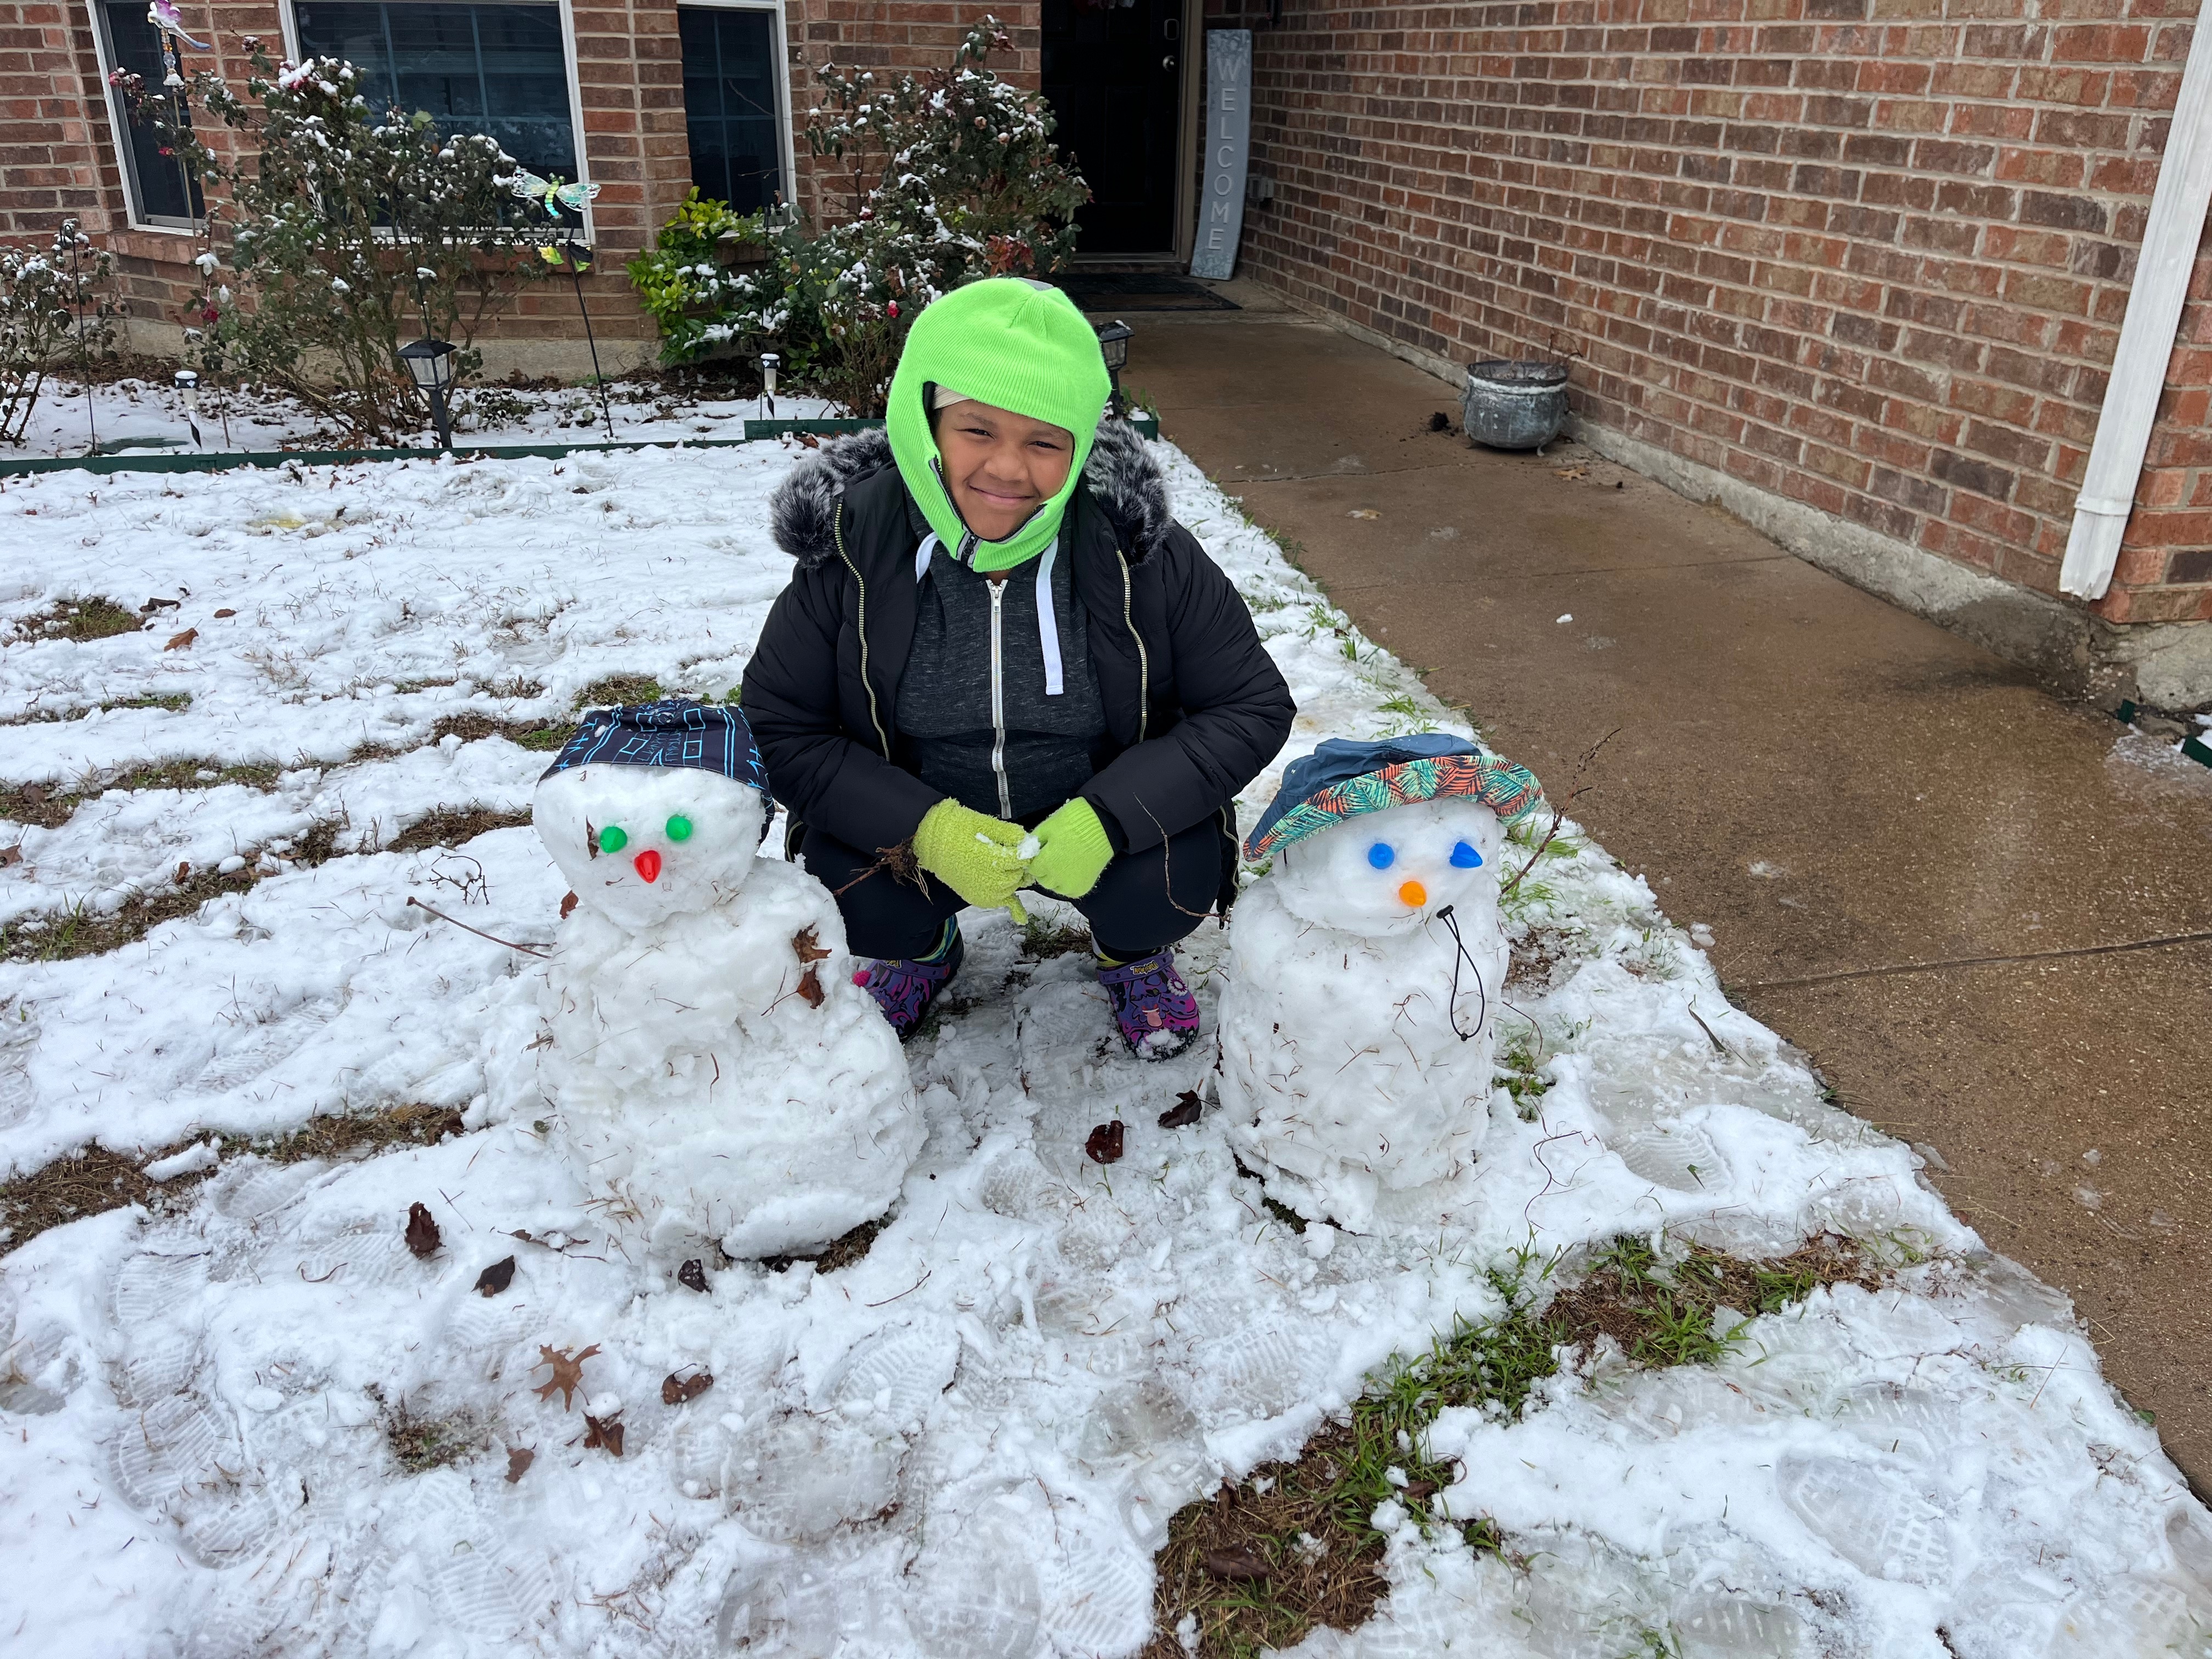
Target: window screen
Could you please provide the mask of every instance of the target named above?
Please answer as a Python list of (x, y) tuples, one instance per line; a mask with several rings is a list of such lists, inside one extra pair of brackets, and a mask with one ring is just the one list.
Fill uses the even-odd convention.
[[(164, 155), (150, 110), (143, 121), (133, 121), (131, 106), (119, 89), (111, 89), (122, 168), (133, 216), (141, 222), (187, 225), (204, 210), (200, 190), (176, 155)], [(96, 9), (106, 36), (111, 67), (140, 75), (149, 94), (161, 94), (167, 68), (161, 51), (159, 33), (137, 0), (100, 0)]]
[(396, 0), (392, 3), (301, 0), (295, 13), (303, 55), (345, 58), (360, 71), (366, 97), (430, 114), (442, 134), (488, 134), (523, 167), (542, 175), (574, 181), (579, 172), (558, 6), (548, 4), (448, 4), (423, 0)]
[(741, 213), (772, 204), (784, 187), (781, 174), (782, 135), (776, 96), (775, 13), (765, 10), (685, 6), (678, 10), (692, 179), (702, 197), (725, 201)]

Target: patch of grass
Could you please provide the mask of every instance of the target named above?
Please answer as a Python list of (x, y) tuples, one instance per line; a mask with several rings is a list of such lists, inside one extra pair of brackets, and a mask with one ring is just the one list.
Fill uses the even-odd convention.
[(577, 728), (574, 721), (502, 720), (484, 714), (471, 714), (443, 718), (434, 726), (430, 742), (436, 743), (451, 734), (467, 743), (494, 736), (504, 737), (525, 749), (539, 751), (556, 750), (564, 746)]
[(82, 643), (142, 630), (145, 624), (141, 615), (104, 596), (97, 595), (77, 599), (57, 602), (46, 610), (19, 619), (14, 629), (15, 641), (27, 641), (58, 638)]
[(1508, 1042), (1497, 1054), (1497, 1079), (1512, 1098), (1517, 1115), (1525, 1121), (1535, 1121), (1541, 1109), (1539, 1103), (1552, 1085), (1551, 1080), (1541, 1075), (1541, 1063), (1525, 1034)]
[(158, 1212), (173, 1213), (188, 1207), (206, 1175), (195, 1173), (155, 1183), (145, 1177), (143, 1168), (212, 1138), (223, 1158), (251, 1153), (282, 1164), (314, 1158), (337, 1162), (370, 1156), (398, 1146), (433, 1144), (463, 1129), (459, 1109), (408, 1103), (378, 1111), (318, 1118), (299, 1129), (282, 1135), (200, 1135), (140, 1155), (119, 1154), (96, 1145), (0, 1184), (0, 1226), (9, 1229), (0, 1255), (11, 1251), (52, 1227), (116, 1208), (140, 1203)]
[(456, 849), (477, 836), (503, 829), (526, 826), (532, 822), (530, 808), (510, 811), (473, 805), (465, 807), (441, 808), (408, 825), (386, 846), (384, 850), (396, 852), (417, 851), (437, 846)]
[[(81, 904), (58, 916), (33, 917), (0, 929), (0, 961), (56, 961), (102, 953), (134, 942), (167, 921), (196, 915), (206, 902), (226, 893), (246, 892), (264, 878), (258, 863), (226, 874), (216, 867), (184, 867), (185, 878), (155, 891), (139, 895), (112, 913), (94, 913)], [(332, 857), (339, 824), (325, 820), (294, 840), (283, 861), (287, 865), (312, 868)]]
[(659, 701), (666, 695), (657, 679), (646, 675), (618, 674), (596, 680), (578, 695), (574, 706), (580, 713), (587, 708), (640, 704)]
[(1085, 927), (1058, 925), (1039, 916), (1032, 916), (1023, 927), (1019, 955), (1022, 961), (1040, 962), (1060, 956), (1093, 951), (1095, 943)]
[(1434, 732), (1438, 729), (1431, 713), (1416, 696), (1408, 692), (1401, 692), (1382, 700), (1379, 709), (1392, 717), (1383, 731), (1383, 736), (1395, 737)]
[(1752, 1262), (1698, 1246), (1665, 1256), (1646, 1239), (1617, 1238), (1589, 1258), (1575, 1284), (1541, 1299), (1558, 1263), (1525, 1253), (1489, 1275), (1508, 1303), (1501, 1318), (1459, 1325), (1420, 1357), (1395, 1362), (1352, 1407), (1348, 1420), (1326, 1425), (1294, 1461), (1270, 1464), (1176, 1513), (1159, 1559), (1153, 1635), (1141, 1659), (1182, 1659), (1179, 1625), (1194, 1621), (1199, 1659), (1242, 1659), (1300, 1641), (1318, 1624), (1347, 1631), (1364, 1622), (1389, 1587), (1378, 1569), (1385, 1542), (1371, 1519), (1385, 1501), (1399, 1503), (1423, 1526), (1456, 1525), (1470, 1547), (1516, 1560), (1501, 1528), (1489, 1517), (1447, 1521), (1431, 1504), (1462, 1473), (1455, 1461), (1429, 1458), (1425, 1437), (1441, 1410), (1464, 1407), (1509, 1421), (1522, 1416), (1535, 1388), (1559, 1370), (1564, 1355), (1610, 1336), (1639, 1367), (1707, 1363), (1724, 1353), (1737, 1331), (1714, 1334), (1714, 1310), (1726, 1305), (1747, 1315), (1778, 1312), (1827, 1284), (1880, 1282), (1869, 1256), (1852, 1240), (1822, 1234), (1785, 1258)]
[(19, 726), (38, 724), (70, 722), (88, 718), (91, 714), (123, 709), (158, 708), (177, 713), (190, 706), (191, 696), (185, 693), (143, 694), (145, 695), (104, 701), (98, 703), (58, 710), (31, 708), (21, 714), (0, 719), (0, 726)]
[(0, 817), (40, 828), (57, 828), (66, 823), (78, 805), (112, 790), (191, 789), (234, 783), (265, 791), (274, 787), (283, 769), (271, 763), (227, 764), (215, 761), (185, 758), (139, 767), (99, 781), (88, 781), (73, 788), (58, 788), (36, 783), (0, 787)]
[(417, 1417), (404, 1401), (396, 1407), (385, 1403), (380, 1414), (387, 1445), (403, 1470), (413, 1475), (460, 1462), (489, 1449), (491, 1436), (484, 1425), (471, 1414), (459, 1412), (442, 1418)]

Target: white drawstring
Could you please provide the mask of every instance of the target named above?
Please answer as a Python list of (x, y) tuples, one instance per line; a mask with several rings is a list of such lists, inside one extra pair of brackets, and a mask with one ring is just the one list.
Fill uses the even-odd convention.
[[(1059, 544), (1056, 538), (1041, 556), (1036, 582), (1036, 600), (1040, 646), (1044, 665), (1045, 695), (1051, 697), (1064, 695), (1064, 672), (1050, 577)], [(918, 586), (927, 574), (932, 555), (940, 543), (933, 532), (923, 537), (915, 555), (915, 578)]]
[(1045, 696), (1053, 696), (1062, 695), (1064, 688), (1062, 662), (1051, 582), (1051, 573), (1058, 545), (1057, 538), (1046, 548), (1040, 560), (1036, 584), (1036, 599), (1040, 644), (1044, 665)]

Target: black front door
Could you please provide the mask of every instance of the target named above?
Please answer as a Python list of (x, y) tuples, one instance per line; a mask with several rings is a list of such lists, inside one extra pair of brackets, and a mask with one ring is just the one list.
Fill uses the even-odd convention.
[(1182, 0), (1042, 0), (1042, 89), (1058, 117), (1057, 142), (1073, 159), (1092, 191), (1092, 200), (1077, 213), (1079, 255), (1171, 254), (1176, 244), (1175, 214), (1183, 75), (1188, 44), (1182, 37)]

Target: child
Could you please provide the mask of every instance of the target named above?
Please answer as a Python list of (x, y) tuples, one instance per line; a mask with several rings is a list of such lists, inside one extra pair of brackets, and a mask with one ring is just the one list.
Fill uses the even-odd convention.
[(781, 488), (774, 502), (775, 531), (798, 568), (771, 613), (744, 677), (742, 702), (793, 829), (787, 845), (836, 895), (855, 954), (876, 958), (864, 981), (902, 1036), (960, 968), (959, 910), (1008, 906), (1025, 886), (1072, 901), (1090, 921), (1100, 980), (1126, 1041), (1147, 1060), (1180, 1053), (1197, 1035), (1197, 1006), (1176, 968), (1172, 946), (1235, 891), (1234, 795), (1280, 750), (1295, 707), (1233, 586), (1170, 514), (1159, 470), (1126, 422), (1101, 420), (1110, 388), (1094, 333), (1066, 296), (1043, 283), (1000, 277), (977, 282), (938, 300), (915, 322), (890, 392), (888, 428), (827, 444)]

